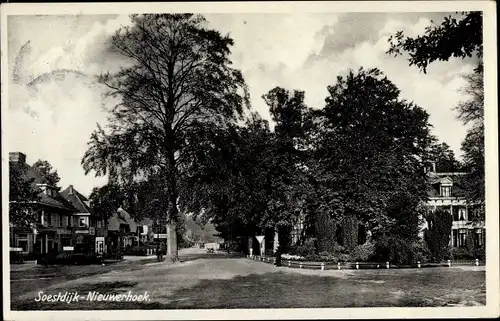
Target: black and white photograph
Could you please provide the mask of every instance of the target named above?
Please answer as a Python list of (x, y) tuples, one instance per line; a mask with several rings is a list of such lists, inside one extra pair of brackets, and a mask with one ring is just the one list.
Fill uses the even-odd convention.
[(260, 319), (449, 317), (499, 317), (498, 140), (496, 82), (496, 3), (488, 1), (454, 2), (324, 2), (227, 2), (68, 4), (2, 4), (2, 159), (4, 311), (6, 320)]

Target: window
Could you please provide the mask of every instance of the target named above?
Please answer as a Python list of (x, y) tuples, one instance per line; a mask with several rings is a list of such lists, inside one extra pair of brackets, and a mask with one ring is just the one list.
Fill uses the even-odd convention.
[(21, 247), (23, 250), (23, 252), (27, 252), (28, 250), (28, 241), (26, 240), (19, 240), (18, 243), (18, 247)]
[(466, 229), (460, 229), (459, 231), (458, 246), (461, 247), (465, 247), (466, 245), (467, 233)]
[(464, 208), (460, 208), (459, 211), (459, 220), (462, 221), (466, 220), (465, 210)]
[(97, 228), (101, 228), (101, 220), (97, 220)]
[(57, 226), (62, 227), (63, 225), (63, 215), (61, 214), (59, 214), (59, 225)]
[(39, 224), (44, 225), (44, 223), (45, 223), (43, 210), (39, 210), (38, 213), (38, 220)]
[(455, 206), (453, 208), (453, 221), (459, 221), (459, 208)]
[(52, 215), (51, 213), (47, 213), (47, 225), (50, 226), (52, 225)]
[(88, 227), (88, 217), (79, 217), (78, 221), (79, 223), (79, 227)]
[(67, 219), (67, 225), (68, 227), (72, 227), (72, 221), (73, 217), (72, 216), (68, 216)]
[(451, 186), (441, 186), (441, 196), (444, 197), (450, 197), (451, 195)]

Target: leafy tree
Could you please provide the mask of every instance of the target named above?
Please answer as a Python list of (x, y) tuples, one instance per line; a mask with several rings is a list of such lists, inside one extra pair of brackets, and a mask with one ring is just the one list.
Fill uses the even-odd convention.
[(60, 178), (57, 172), (57, 170), (53, 170), (53, 168), (51, 164), (47, 161), (43, 160), (38, 160), (32, 165), (33, 169), (37, 171), (42, 177), (43, 179), (41, 183), (56, 186), (60, 180)]
[[(413, 233), (399, 235), (405, 238), (417, 238), (418, 227), (414, 220), (403, 219), (407, 216), (417, 216), (415, 209), (418, 203), (426, 199), (426, 179), (423, 160), (426, 156), (431, 140), (429, 132), (428, 115), (422, 108), (399, 98), (400, 90), (377, 69), (366, 70), (361, 69), (357, 72), (350, 71), (346, 77), (338, 76), (336, 84), (328, 87), (329, 95), (326, 100), (325, 108), (316, 112), (316, 123), (318, 127), (315, 151), (315, 172), (324, 187), (323, 192), (328, 194), (319, 199), (329, 199), (332, 215), (338, 221), (349, 222), (349, 230), (357, 234), (357, 219), (366, 224), (372, 231), (374, 236), (389, 232), (392, 225), (413, 224), (405, 230)], [(403, 211), (390, 209), (402, 199), (411, 207)], [(357, 235), (351, 235), (346, 245), (352, 249), (357, 239)]]
[(336, 244), (336, 224), (330, 216), (330, 214), (325, 211), (322, 211), (317, 213), (314, 224), (314, 234), (316, 235), (318, 252), (328, 251), (326, 252), (332, 251)]
[(261, 218), (267, 203), (266, 182), (267, 166), (265, 161), (269, 154), (271, 134), (268, 123), (256, 114), (252, 114), (243, 126), (230, 126), (226, 128), (211, 128), (202, 135), (198, 135), (201, 148), (198, 152), (192, 155), (190, 169), (183, 183), (191, 188), (182, 188), (187, 194), (182, 199), (182, 205), (188, 211), (195, 213), (195, 219), (199, 217), (203, 223), (211, 221), (224, 238), (230, 240), (235, 240), (240, 236), (251, 236), (261, 232)]
[[(162, 209), (167, 222), (175, 225), (178, 215), (179, 198), (182, 194), (180, 180), (191, 161), (191, 155), (199, 149), (198, 136), (199, 128), (224, 127), (238, 120), (248, 102), (246, 87), (241, 72), (230, 67), (229, 53), (234, 40), (205, 27), (206, 20), (201, 16), (189, 14), (149, 14), (145, 15), (130, 15), (133, 25), (119, 29), (111, 41), (113, 50), (128, 60), (128, 65), (115, 74), (108, 73), (101, 76), (100, 81), (109, 88), (108, 96), (120, 98), (120, 102), (110, 112), (110, 124), (107, 131), (100, 127), (92, 134), (88, 149), (82, 161), (85, 172), (95, 170), (97, 176), (109, 172), (111, 179), (129, 181), (139, 176), (161, 175), (165, 183), (162, 198), (155, 206), (167, 207)], [(176, 252), (167, 254), (175, 259)]]
[(457, 171), (461, 168), (461, 164), (456, 160), (455, 155), (453, 151), (448, 144), (444, 143), (445, 142), (439, 143), (435, 142), (431, 147), (430, 154), (429, 158), (434, 161), (435, 161), (436, 165), (436, 172), (452, 172)]
[(33, 182), (34, 178), (28, 178), (26, 174), (28, 169), (25, 164), (14, 162), (9, 162), (9, 223), (13, 226), (19, 228), (29, 228), (38, 220), (35, 204), (39, 199), (39, 193), (41, 191), (33, 186)]
[(462, 90), (463, 93), (468, 96), (468, 99), (459, 103), (455, 108), (458, 113), (458, 117), (464, 124), (469, 125), (478, 126), (484, 122), (484, 74), (483, 70), (465, 74), (464, 78), (468, 84)]
[(425, 239), (430, 251), (436, 262), (439, 262), (446, 258), (447, 255), (449, 255), (450, 232), (452, 227), (452, 217), (449, 212), (444, 211), (440, 210), (430, 211), (426, 214), (426, 219), (428, 223), (428, 229), (425, 234)]
[(281, 249), (284, 253), (288, 240), (287, 235), (299, 213), (304, 212), (305, 197), (310, 186), (306, 171), (304, 167), (306, 154), (305, 149), (307, 132), (309, 128), (308, 119), (309, 108), (304, 103), (304, 92), (299, 90), (289, 91), (283, 88), (276, 87), (262, 97), (269, 107), (271, 116), (276, 125), (272, 137), (271, 149), (266, 159), (268, 163), (267, 181), (268, 203), (262, 220), (266, 227), (277, 230)]
[(464, 58), (471, 57), (475, 54), (480, 61), (476, 70), (481, 72), (482, 68), (482, 56), (483, 46), (482, 27), (483, 21), (482, 16), (482, 12), (478, 11), (472, 12), (461, 12), (461, 20), (451, 16), (445, 17), (440, 26), (434, 23), (426, 28), (424, 34), (415, 38), (405, 37), (402, 31), (397, 32), (389, 38), (390, 47), (387, 53), (396, 56), (401, 55), (403, 51), (408, 53), (410, 66), (415, 65), (425, 73), (429, 64), (435, 61), (448, 61), (449, 58), (454, 57)]
[(119, 208), (124, 206), (125, 200), (126, 199), (124, 193), (123, 188), (117, 184), (110, 183), (100, 187), (95, 187), (92, 191), (89, 197), (91, 207), (98, 213), (103, 216), (106, 220), (110, 218)]
[(482, 31), (483, 21), (482, 12), (462, 12), (460, 21), (450, 16), (445, 18), (441, 25), (434, 25), (427, 27), (424, 35), (414, 38), (404, 37), (403, 32), (398, 32), (389, 38), (390, 46), (388, 53), (396, 56), (406, 52), (410, 55), (409, 61), (411, 65), (415, 65), (425, 72), (428, 64), (438, 60), (445, 61), (452, 57), (469, 58), (475, 53), (477, 60), (477, 66), (473, 72), (464, 76), (468, 84), (463, 90), (470, 98), (458, 104), (455, 109), (458, 113), (458, 118), (466, 124), (472, 124), (472, 128), (468, 133), (462, 144), (465, 167), (471, 169), (472, 173), (466, 179), (465, 185), (467, 198), (470, 203), (484, 204), (485, 185), (484, 180), (484, 86), (483, 49), (483, 38)]
[(480, 205), (481, 209), (480, 214), (478, 218), (484, 217), (485, 189), (485, 159), (484, 136), (484, 126), (476, 126), (468, 132), (462, 144), (462, 149), (464, 152), (464, 160), (465, 166), (471, 168), (470, 174), (465, 177), (462, 184), (465, 190), (465, 198), (471, 203)]

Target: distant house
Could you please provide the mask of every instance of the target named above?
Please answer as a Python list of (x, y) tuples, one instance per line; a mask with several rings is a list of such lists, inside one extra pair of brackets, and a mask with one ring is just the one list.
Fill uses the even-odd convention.
[(107, 224), (108, 236), (108, 240), (107, 244), (109, 249), (112, 251), (123, 250), (129, 247), (134, 245), (138, 242), (137, 231), (138, 226), (135, 221), (131, 218), (130, 214), (121, 208), (119, 208), (108, 220)]
[(105, 239), (107, 235), (106, 223), (102, 216), (91, 209), (89, 200), (70, 185), (70, 186), (61, 192), (61, 196), (74, 207), (77, 211), (72, 214), (73, 238), (75, 240), (74, 245), (84, 252), (93, 252), (102, 253), (106, 252), (105, 245)]
[(450, 246), (455, 247), (464, 247), (468, 246), (481, 247), (485, 246), (485, 224), (477, 215), (480, 208), (479, 205), (468, 203), (465, 197), (462, 184), (463, 178), (469, 173), (461, 172), (437, 172), (434, 164), (433, 167), (428, 171), (429, 185), (427, 208), (432, 211), (441, 210), (452, 216), (452, 223)]
[(20, 152), (11, 152), (9, 155), (9, 163), (18, 165), (22, 167), (26, 180), (33, 180), (32, 187), (40, 190), (39, 197), (41, 198), (29, 209), (36, 211), (38, 215), (37, 221), (33, 223), (31, 228), (20, 228), (13, 225), (11, 230), (12, 236), (12, 241), (16, 247), (21, 247), (24, 253), (37, 253), (42, 254), (54, 251), (60, 251), (63, 246), (68, 246), (72, 244), (72, 216), (77, 210), (75, 207), (59, 194), (59, 187), (47, 184), (44, 178), (31, 166), (26, 163), (26, 155)]
[(153, 240), (154, 234), (153, 228), (154, 224), (153, 220), (148, 218), (144, 218), (138, 223), (137, 230), (140, 242), (145, 243)]

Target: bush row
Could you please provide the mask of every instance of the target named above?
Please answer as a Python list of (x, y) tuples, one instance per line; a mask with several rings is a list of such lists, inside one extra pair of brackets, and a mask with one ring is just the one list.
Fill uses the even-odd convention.
[[(319, 261), (327, 263), (350, 262), (385, 262), (389, 261), (393, 264), (402, 265), (413, 264), (419, 261), (422, 263), (436, 262), (437, 261), (432, 255), (427, 245), (424, 241), (410, 241), (396, 237), (383, 237), (378, 240), (359, 245), (351, 250), (336, 244), (328, 251), (318, 252), (316, 246), (316, 240), (313, 238), (307, 240), (301, 245), (290, 248), (287, 254), (281, 257), (286, 260), (305, 261)], [(459, 248), (445, 250), (447, 254), (442, 258), (445, 260), (473, 260), (478, 259), (484, 262), (485, 256), (485, 252), (484, 248), (477, 249)]]

